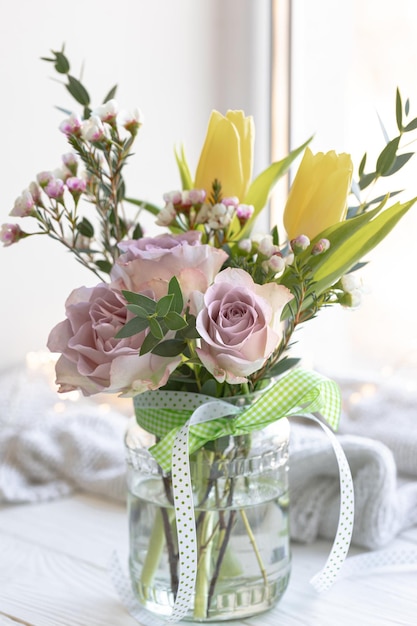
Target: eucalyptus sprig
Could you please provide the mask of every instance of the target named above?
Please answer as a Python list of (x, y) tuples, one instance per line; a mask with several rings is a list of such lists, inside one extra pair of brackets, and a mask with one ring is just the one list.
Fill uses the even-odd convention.
[[(353, 182), (352, 191), (358, 202), (357, 205), (349, 207), (347, 218), (351, 218), (361, 214), (370, 209), (370, 207), (379, 204), (383, 201), (384, 196), (380, 195), (364, 200), (361, 193), (366, 189), (373, 188), (381, 178), (387, 178), (395, 174), (408, 163), (415, 153), (410, 151), (402, 151), (408, 147), (410, 140), (410, 134), (417, 129), (417, 117), (410, 118), (410, 101), (408, 97), (404, 103), (399, 89), (397, 87), (395, 103), (397, 134), (391, 140), (380, 117), (380, 123), (385, 141), (385, 145), (377, 157), (375, 167), (370, 171), (366, 171), (368, 156), (365, 152), (358, 167), (358, 180)], [(400, 194), (402, 190), (390, 191), (390, 197)], [(416, 137), (411, 137), (411, 141), (415, 141)], [(404, 145), (405, 138), (408, 142)]]
[[(173, 357), (182, 354), (191, 358), (193, 351), (190, 346), (190, 342), (194, 340), (199, 336), (196, 330), (195, 317), (186, 309), (184, 313), (184, 300), (178, 279), (174, 275), (169, 282), (167, 295), (162, 297), (158, 300), (154, 300), (142, 294), (123, 290), (123, 294), (127, 302), (126, 309), (135, 316), (127, 322), (117, 334), (115, 338), (126, 338), (144, 331), (149, 331), (142, 344), (139, 354), (142, 355), (151, 352), (159, 356)], [(174, 336), (166, 337), (173, 332)]]

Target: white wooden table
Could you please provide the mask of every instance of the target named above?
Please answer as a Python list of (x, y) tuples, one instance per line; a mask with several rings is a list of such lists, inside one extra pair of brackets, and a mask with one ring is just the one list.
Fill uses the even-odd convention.
[[(0, 507), (0, 625), (6, 626), (137, 626), (138, 622), (129, 616), (112, 585), (108, 570), (109, 557), (115, 549), (124, 563), (127, 553), (127, 520), (124, 506), (110, 501), (82, 494), (41, 504)], [(255, 626), (371, 626), (397, 625), (412, 626), (417, 625), (417, 568), (413, 567), (368, 574), (359, 577), (341, 579), (325, 594), (317, 594), (308, 581), (324, 564), (330, 549), (328, 542), (320, 541), (310, 545), (293, 545), (293, 570), (289, 588), (278, 606), (263, 615), (239, 623)], [(404, 547), (417, 548), (417, 528), (413, 528), (395, 541), (391, 547)]]

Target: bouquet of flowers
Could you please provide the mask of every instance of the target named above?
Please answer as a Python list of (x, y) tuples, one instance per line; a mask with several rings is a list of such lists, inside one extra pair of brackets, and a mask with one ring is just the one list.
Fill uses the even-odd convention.
[[(81, 110), (67, 111), (60, 127), (71, 147), (58, 170), (41, 172), (16, 200), (10, 215), (32, 221), (37, 228), (25, 232), (16, 224), (3, 224), (0, 239), (7, 246), (34, 235), (48, 235), (63, 245), (98, 279), (96, 287), (74, 289), (65, 303), (66, 318), (49, 333), (48, 349), (61, 355), (56, 364), (56, 378), (60, 393), (78, 389), (88, 396), (102, 391), (135, 397), (139, 419), (154, 435), (154, 453), (164, 477), (164, 501), (172, 504), (171, 465), (164, 448), (173, 431), (168, 408), (152, 409), (151, 397), (159, 391), (190, 394), (229, 402), (230, 414), (237, 414), (239, 400), (270, 388), (270, 380), (288, 381), (299, 361), (290, 355), (291, 339), (296, 328), (316, 316), (321, 308), (330, 305), (356, 306), (360, 297), (360, 282), (356, 276), (366, 254), (382, 241), (416, 201), (389, 203), (395, 192), (362, 200), (362, 192), (399, 170), (413, 155), (402, 150), (403, 136), (417, 128), (417, 118), (409, 120), (409, 101), (404, 104), (398, 90), (396, 97), (397, 136), (387, 142), (370, 172), (364, 155), (355, 181), (352, 160), (348, 154), (312, 153), (307, 142), (253, 178), (254, 121), (241, 111), (212, 112), (195, 173), (190, 170), (183, 148), (175, 153), (181, 186), (164, 194), (161, 207), (128, 196), (123, 175), (144, 116), (139, 110), (120, 113), (114, 87), (99, 106), (92, 108), (87, 88), (71, 74), (69, 60), (61, 49), (48, 57)], [(221, 428), (190, 444), (187, 453), (209, 461), (208, 481), (195, 487), (200, 505), (212, 498), (223, 511), (218, 518), (200, 512), (197, 528), (199, 553), (194, 618), (206, 619), (216, 584), (225, 571), (231, 530), (236, 522), (235, 513), (225, 514), (233, 495), (233, 478), (217, 479), (223, 463), (237, 454), (225, 442), (227, 416), (220, 414)], [(174, 597), (178, 586), (178, 546), (172, 545), (175, 520), (164, 504), (149, 539), (154, 549), (144, 566), (141, 594), (145, 595), (159, 565), (160, 553), (156, 546), (166, 542)], [(298, 157), (302, 157), (284, 209), (283, 220), (286, 233), (283, 241), (275, 225), (268, 233), (256, 234), (256, 220), (268, 201), (275, 185)], [(166, 229), (162, 235), (145, 236), (139, 220), (143, 211), (153, 214), (157, 225)], [(247, 458), (251, 432), (261, 427), (246, 420), (246, 427), (235, 437), (240, 454)], [(259, 569), (265, 574), (248, 518), (241, 514)], [(291, 407), (275, 408), (269, 423), (301, 404), (296, 397)], [(180, 407), (177, 412), (176, 432), (191, 414)], [(336, 428), (337, 417), (329, 421)]]

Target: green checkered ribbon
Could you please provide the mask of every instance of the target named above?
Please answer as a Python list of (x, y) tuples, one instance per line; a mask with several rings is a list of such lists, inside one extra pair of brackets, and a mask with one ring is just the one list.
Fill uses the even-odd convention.
[(209, 442), (225, 435), (242, 435), (261, 429), (279, 419), (299, 415), (306, 415), (319, 412), (331, 428), (337, 430), (341, 406), (340, 390), (336, 383), (314, 372), (296, 368), (280, 378), (269, 388), (260, 394), (258, 400), (243, 410), (223, 400), (200, 394), (185, 392), (155, 391), (142, 393), (134, 398), (137, 421), (145, 430), (154, 434), (161, 440), (149, 450), (164, 470), (170, 470), (173, 445), (179, 429), (193, 416), (189, 431), (189, 455)]

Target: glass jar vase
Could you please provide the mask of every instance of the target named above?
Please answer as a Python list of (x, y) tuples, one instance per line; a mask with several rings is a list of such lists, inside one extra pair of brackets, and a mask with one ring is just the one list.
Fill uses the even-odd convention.
[[(238, 436), (223, 436), (206, 444), (190, 456), (190, 463), (197, 541), (197, 573), (192, 605), (184, 619), (199, 622), (220, 621), (242, 619), (264, 611), (277, 603), (287, 588), (291, 565), (289, 534), (288, 465), (289, 422), (285, 417), (261, 430)], [(179, 580), (179, 554), (173, 501), (171, 472), (163, 471), (148, 449), (155, 441), (155, 437), (138, 426), (136, 420), (128, 429), (125, 440), (127, 461), (129, 534), (130, 538), (129, 567), (133, 591), (139, 603), (152, 613), (168, 617), (172, 612)], [(242, 407), (256, 399), (254, 394), (232, 399), (233, 403), (241, 402)]]

